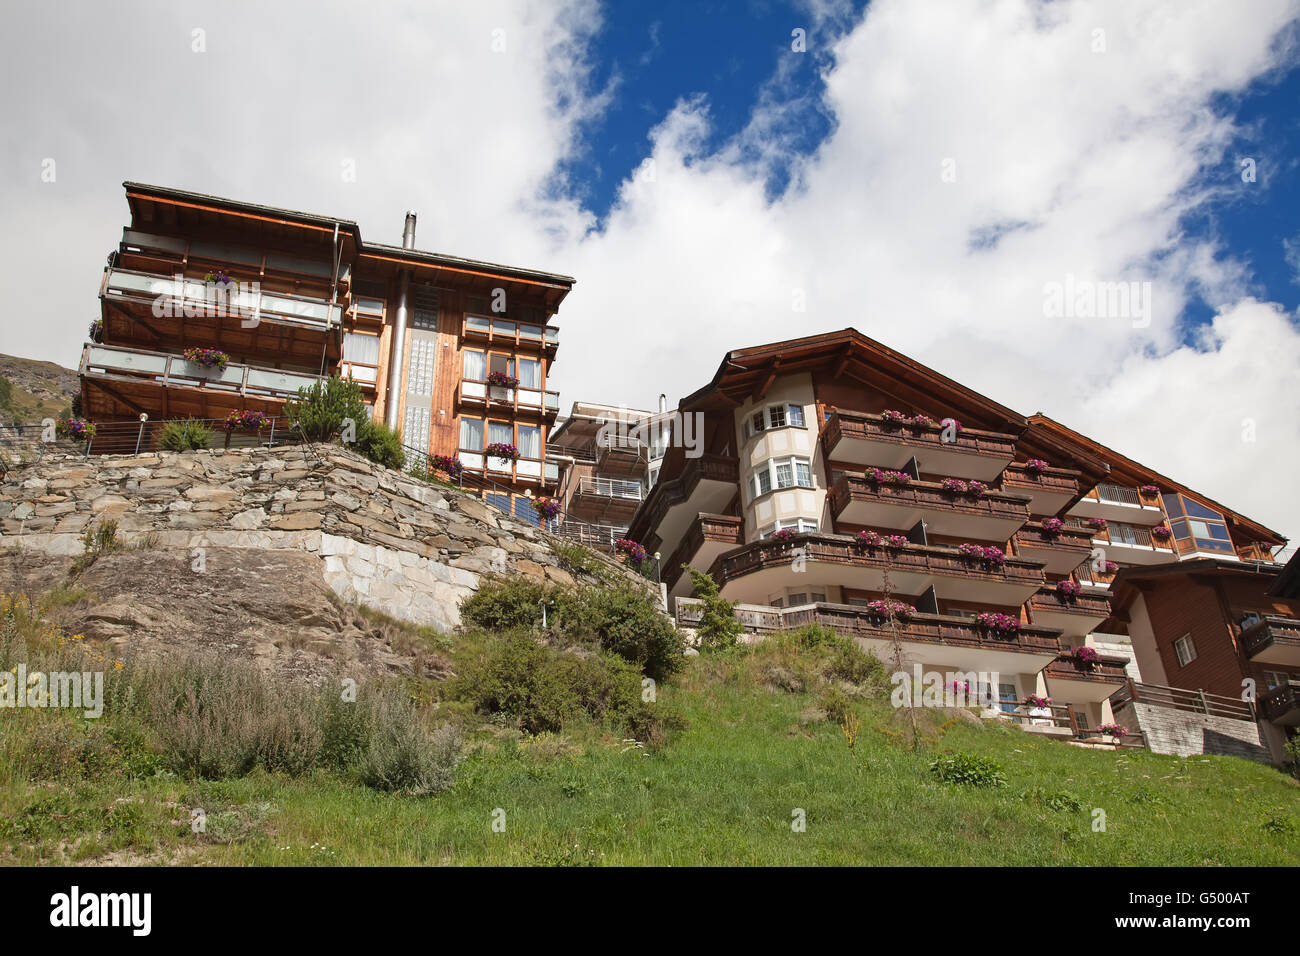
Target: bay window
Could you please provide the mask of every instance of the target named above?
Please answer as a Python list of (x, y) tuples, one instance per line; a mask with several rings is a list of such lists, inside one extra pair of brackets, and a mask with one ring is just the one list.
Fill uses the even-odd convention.
[(810, 459), (798, 457), (786, 457), (777, 459), (772, 459), (759, 466), (752, 477), (750, 489), (753, 497), (758, 497), (768, 493), (773, 488), (782, 489), (795, 487), (814, 488)]

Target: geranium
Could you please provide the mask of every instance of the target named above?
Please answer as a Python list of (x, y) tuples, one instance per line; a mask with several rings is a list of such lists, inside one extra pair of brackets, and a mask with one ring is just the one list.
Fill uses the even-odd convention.
[(1103, 530), (1107, 528), (1107, 523), (1106, 519), (1097, 517), (1087, 519), (1086, 524), (1087, 527), (1093, 530)]
[(975, 616), (975, 623), (996, 635), (1003, 636), (1011, 636), (1017, 634), (1020, 626), (1017, 619), (1005, 614), (992, 612), (983, 612)]
[(270, 424), (270, 418), (261, 411), (249, 409), (242, 412), (236, 411), (229, 412), (224, 424), (228, 430), (238, 430), (258, 431)]
[(958, 550), (961, 554), (969, 559), (979, 561), (987, 567), (994, 567), (999, 568), (1004, 566), (1006, 561), (1005, 551), (996, 547), (979, 545), (972, 543), (964, 543), (958, 546)]
[(959, 434), (962, 430), (962, 426), (960, 422), (953, 417), (941, 419), (940, 425), (947, 427), (951, 427), (956, 434)]
[(1031, 474), (1036, 476), (1040, 475), (1050, 466), (1048, 462), (1043, 459), (1032, 458), (1025, 462), (1025, 469)]
[(77, 417), (56, 419), (56, 436), (74, 441), (88, 441), (95, 437), (97, 430), (95, 425)]
[(1075, 660), (1081, 663), (1088, 664), (1094, 664), (1098, 663), (1100, 659), (1098, 653), (1094, 648), (1086, 646), (1081, 646), (1072, 650), (1072, 655)]
[(216, 349), (195, 347), (184, 350), (183, 355), (187, 362), (209, 368), (225, 369), (229, 361), (229, 354)]
[(1082, 591), (1082, 587), (1077, 583), (1068, 579), (1057, 582), (1055, 590), (1057, 598), (1064, 603), (1071, 603), (1081, 595)]
[(1101, 570), (1105, 573), (1112, 574), (1118, 570), (1119, 566), (1116, 562), (1108, 560), (1103, 561)]
[(633, 564), (639, 566), (646, 561), (648, 556), (644, 546), (630, 539), (620, 538), (615, 543), (616, 553), (622, 555)]
[(873, 531), (865, 530), (857, 533), (856, 539), (859, 544), (868, 548), (886, 547), (892, 549), (899, 549), (910, 543), (904, 535), (895, 535), (883, 536)]
[(441, 471), (453, 479), (459, 479), (463, 473), (463, 465), (459, 458), (442, 455), (431, 455), (428, 459), (427, 469), (430, 474)]
[(485, 454), (489, 457), (513, 461), (517, 461), (520, 456), (518, 449), (515, 445), (508, 443), (490, 443), (485, 450)]
[(916, 608), (904, 603), (891, 600), (877, 600), (869, 602), (866, 607), (871, 616), (887, 620), (893, 618), (903, 622), (908, 621), (916, 612)]
[(1166, 525), (1157, 525), (1150, 530), (1153, 537), (1160, 541), (1166, 541), (1172, 537), (1172, 532)]
[(864, 476), (870, 483), (878, 485), (883, 484), (899, 486), (908, 484), (911, 480), (911, 476), (903, 472), (891, 470), (887, 470), (871, 467), (864, 472)]
[(1052, 698), (1035, 694), (1030, 694), (1023, 700), (1023, 704), (1035, 708), (1044, 708), (1051, 706)]
[(900, 411), (891, 409), (887, 409), (881, 413), (881, 418), (882, 422), (888, 425), (899, 426), (908, 423), (910, 419), (908, 415)]
[(217, 271), (207, 273), (204, 278), (205, 283), (212, 284), (216, 284), (224, 286), (233, 284), (237, 290), (239, 287), (239, 281), (231, 278), (229, 274), (224, 270), (215, 270)]
[(1128, 735), (1129, 731), (1126, 727), (1117, 723), (1102, 723), (1097, 726), (1097, 731), (1104, 734), (1117, 738), (1122, 738)]
[(1140, 493), (1146, 496), (1158, 496), (1160, 493), (1160, 489), (1158, 486), (1151, 484), (1146, 484), (1139, 487)]
[(915, 414), (910, 420), (911, 425), (924, 428), (935, 427), (937, 423), (929, 417), (923, 414)]
[(91, 341), (95, 343), (102, 343), (103, 325), (102, 320), (96, 319), (91, 322), (89, 327), (88, 334)]
[(1043, 536), (1051, 538), (1055, 537), (1061, 533), (1064, 528), (1064, 522), (1058, 518), (1048, 518), (1043, 520), (1041, 524)]
[(987, 485), (981, 481), (975, 480), (966, 481), (954, 478), (946, 478), (941, 483), (941, 487), (946, 493), (966, 495), (977, 498), (981, 497), (987, 490)]
[(509, 388), (516, 388), (519, 384), (519, 379), (501, 371), (493, 371), (488, 373), (486, 379), (486, 383), (491, 386)]
[(793, 532), (789, 529), (783, 529), (776, 529), (770, 536), (780, 541), (787, 541), (793, 538)]
[(539, 517), (545, 520), (551, 520), (555, 518), (560, 514), (562, 507), (561, 502), (555, 498), (547, 497), (536, 497), (531, 501), (532, 507)]

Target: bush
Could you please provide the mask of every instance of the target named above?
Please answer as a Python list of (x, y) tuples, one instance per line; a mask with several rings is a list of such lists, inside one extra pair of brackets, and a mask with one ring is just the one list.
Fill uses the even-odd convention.
[(1286, 753), (1290, 760), (1290, 770), (1293, 776), (1300, 780), (1300, 734), (1296, 734), (1289, 739), (1286, 746)]
[(174, 451), (186, 451), (206, 449), (210, 447), (214, 436), (212, 431), (205, 427), (202, 422), (194, 419), (181, 421), (171, 421), (164, 424), (159, 436), (159, 446), (165, 450)]
[(401, 470), (405, 464), (406, 456), (402, 446), (400, 434), (383, 423), (366, 420), (364, 427), (359, 427), (356, 445), (356, 450), (373, 462), (394, 470)]
[(825, 646), (837, 646), (843, 644), (845, 639), (832, 629), (815, 624), (808, 624), (789, 633), (791, 637), (800, 647), (811, 648)]
[(744, 631), (744, 626), (734, 615), (735, 603), (721, 599), (716, 581), (709, 575), (684, 564), (683, 568), (690, 575), (695, 595), (703, 600), (703, 614), (696, 628), (701, 649), (718, 649), (733, 646)]
[(995, 760), (978, 755), (961, 753), (940, 756), (930, 764), (930, 770), (939, 779), (945, 782), (983, 787), (1000, 787), (1006, 782), (1001, 767)]
[(548, 626), (552, 635), (564, 641), (596, 646), (638, 666), (646, 675), (662, 681), (681, 668), (685, 660), (683, 636), (643, 593), (628, 587), (582, 587), (577, 589), (546, 585), (522, 578), (488, 580), (460, 606), (463, 623), (495, 633), (539, 626), (542, 620), (541, 601), (548, 600)]
[(328, 441), (340, 434), (348, 420), (354, 423), (359, 441), (363, 424), (370, 421), (359, 386), (355, 382), (332, 376), (299, 389), (297, 399), (286, 402), (285, 413), (295, 429), (310, 441)]
[(449, 686), (450, 695), (469, 704), (480, 714), (507, 714), (528, 734), (557, 733), (574, 720), (581, 718), (607, 722), (654, 746), (661, 745), (668, 732), (684, 725), (677, 715), (661, 705), (649, 705), (641, 699), (641, 674), (631, 663), (611, 654), (601, 652), (579, 655), (543, 645), (526, 632), (518, 630), (490, 637), (474, 658), (467, 663)]
[(890, 687), (889, 675), (884, 663), (872, 653), (864, 650), (851, 640), (840, 638), (833, 656), (827, 667), (827, 675), (857, 685), (883, 691)]
[(374, 789), (418, 796), (441, 792), (451, 785), (462, 742), (459, 732), (450, 725), (442, 725), (430, 735), (426, 735), (412, 706), (393, 699), (380, 697), (371, 714), (373, 724), (365, 756), (361, 764), (360, 775), (362, 782)]

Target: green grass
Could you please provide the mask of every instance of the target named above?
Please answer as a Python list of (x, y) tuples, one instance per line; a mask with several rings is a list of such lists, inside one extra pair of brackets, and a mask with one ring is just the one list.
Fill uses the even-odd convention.
[[(691, 726), (653, 753), (593, 724), (569, 726), (563, 735), (524, 736), (501, 720), (477, 720), (453, 788), (431, 798), (393, 797), (323, 772), (293, 779), (260, 772), (234, 780), (196, 782), (120, 769), (48, 781), (27, 779), (8, 746), (0, 757), (0, 862), (43, 863), (70, 860), (253, 865), (498, 864), (1245, 865), (1296, 866), (1300, 861), (1300, 784), (1276, 769), (1230, 757), (1176, 757), (1084, 750), (945, 712), (923, 714), (921, 746), (912, 749), (908, 724), (883, 701), (860, 696), (851, 704), (861, 723), (852, 749), (842, 729), (824, 719), (817, 692), (789, 693), (769, 686), (773, 667), (809, 670), (818, 650), (774, 646), (693, 658), (685, 673), (659, 689), (659, 700), (683, 711)], [(929, 766), (947, 752), (980, 755), (999, 766), (1005, 783), (983, 787), (941, 782)], [(191, 832), (190, 809), (205, 809), (207, 833)], [(1106, 832), (1093, 832), (1093, 808), (1106, 811)], [(494, 810), (504, 810), (505, 832), (493, 832)], [(806, 831), (792, 830), (795, 809), (805, 812)]]

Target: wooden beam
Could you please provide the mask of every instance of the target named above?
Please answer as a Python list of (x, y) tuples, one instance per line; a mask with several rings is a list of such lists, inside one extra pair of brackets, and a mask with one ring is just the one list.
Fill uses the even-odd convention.
[(759, 388), (757, 388), (753, 394), (753, 398), (756, 400), (762, 399), (767, 393), (780, 371), (782, 359), (778, 356), (773, 359), (767, 376)]

